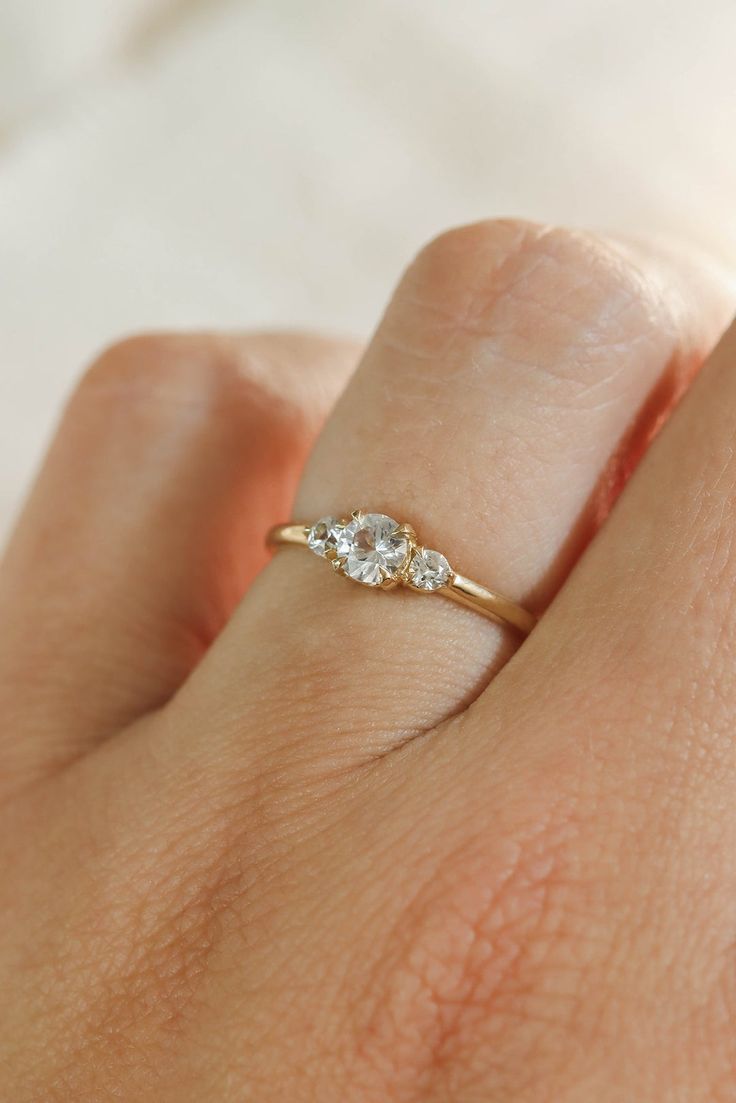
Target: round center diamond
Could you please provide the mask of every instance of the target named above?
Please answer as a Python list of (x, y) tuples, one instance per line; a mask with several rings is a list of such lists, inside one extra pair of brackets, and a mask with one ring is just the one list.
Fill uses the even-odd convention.
[(340, 531), (337, 541), (337, 555), (341, 561), (344, 574), (367, 585), (376, 586), (387, 580), (396, 578), (406, 563), (410, 550), (409, 540), (392, 518), (379, 514), (366, 514), (352, 520)]

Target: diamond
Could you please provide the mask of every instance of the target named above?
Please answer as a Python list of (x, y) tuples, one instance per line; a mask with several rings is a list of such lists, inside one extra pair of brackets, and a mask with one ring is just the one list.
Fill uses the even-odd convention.
[(316, 554), (325, 558), (329, 552), (335, 552), (338, 538), (342, 526), (334, 517), (323, 517), (314, 524), (310, 529), (307, 536), (308, 547)]
[(399, 524), (390, 517), (379, 514), (358, 514), (338, 533), (337, 552), (343, 571), (349, 577), (366, 585), (378, 586), (387, 581), (397, 579), (405, 565), (410, 552), (410, 543), (407, 535), (401, 531)]
[(409, 568), (409, 582), (416, 589), (427, 591), (433, 591), (441, 588), (447, 584), (451, 574), (451, 570), (448, 560), (442, 554), (435, 550), (422, 548), (417, 548), (414, 553)]

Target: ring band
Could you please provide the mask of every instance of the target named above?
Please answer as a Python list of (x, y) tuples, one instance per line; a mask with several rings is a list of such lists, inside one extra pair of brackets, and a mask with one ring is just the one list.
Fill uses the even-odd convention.
[(353, 580), (375, 588), (388, 589), (403, 585), (419, 593), (439, 594), (471, 609), (496, 622), (510, 626), (526, 636), (536, 624), (535, 616), (511, 600), (457, 573), (441, 553), (421, 545), (412, 526), (399, 523), (385, 515), (356, 510), (348, 520), (325, 516), (313, 524), (291, 523), (274, 526), (268, 534), (268, 544), (272, 546), (291, 545), (303, 546), (330, 562), (335, 571)]

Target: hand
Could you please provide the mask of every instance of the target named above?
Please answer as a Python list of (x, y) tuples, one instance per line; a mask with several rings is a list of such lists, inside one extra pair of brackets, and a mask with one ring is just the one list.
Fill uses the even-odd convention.
[[(643, 452), (723, 327), (730, 298), (705, 270), (582, 235), (501, 222), (454, 231), (430, 245), (410, 269), (310, 458), (293, 511), (290, 504), (313, 437), (354, 361), (354, 348), (312, 338), (141, 338), (112, 349), (79, 387), (7, 554), (0, 577), (0, 756), (2, 808), (0, 1067), (4, 1098), (16, 1103), (108, 1100), (411, 1103), (726, 1101), (734, 1095), (736, 875), (734, 620), (736, 334), (726, 340), (638, 467)], [(545, 615), (509, 663), (519, 640), (471, 611), (402, 590), (381, 594), (342, 581), (310, 553), (285, 548), (262, 573), (264, 533), (272, 522), (346, 512), (363, 505), (411, 522), (463, 572)]]

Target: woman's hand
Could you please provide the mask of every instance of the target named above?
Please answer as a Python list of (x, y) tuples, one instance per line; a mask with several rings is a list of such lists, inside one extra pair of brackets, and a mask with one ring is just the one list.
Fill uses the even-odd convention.
[[(1, 991), (0, 1058), (2, 1097), (15, 1103), (99, 1101), (393, 1103), (639, 1103), (734, 1099), (736, 988), (736, 712), (735, 507), (736, 336), (727, 339), (635, 472), (611, 517), (608, 508), (722, 328), (730, 305), (715, 278), (585, 236), (509, 222), (473, 226), (435, 240), (411, 267), (312, 455), (291, 510), (298, 475), (323, 417), (347, 375), (355, 350), (314, 338), (140, 338), (110, 350), (81, 382), (8, 552), (0, 576)], [(462, 571), (545, 615), (508, 665), (516, 640), (469, 610), (402, 590), (383, 595), (344, 582), (310, 554), (284, 549), (253, 583), (271, 522), (348, 512), (361, 505), (411, 522)]]

